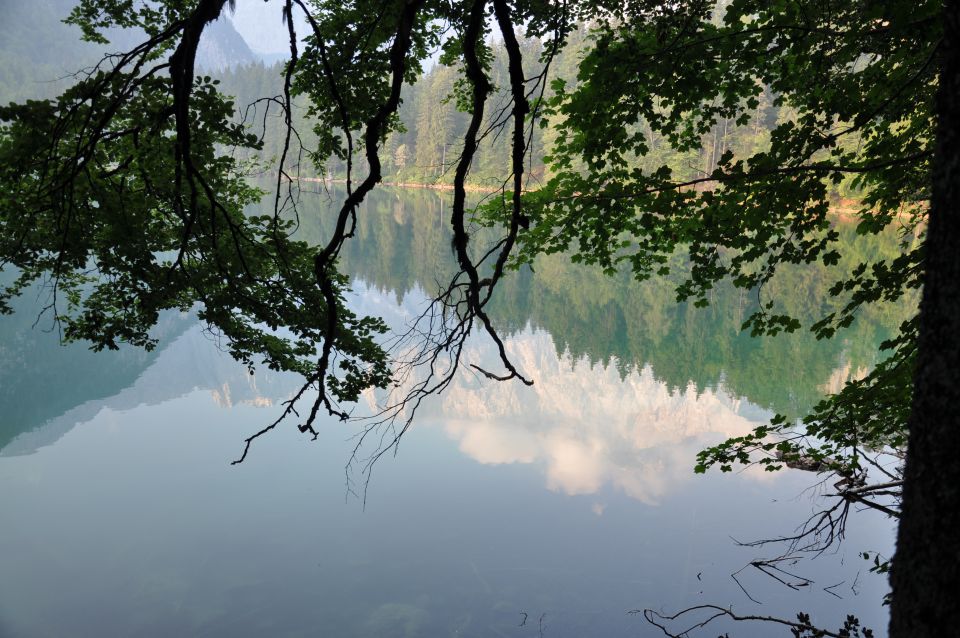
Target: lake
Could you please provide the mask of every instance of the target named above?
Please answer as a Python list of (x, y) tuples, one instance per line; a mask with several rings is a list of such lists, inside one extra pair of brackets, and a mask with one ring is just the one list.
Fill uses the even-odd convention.
[[(230, 358), (190, 315), (166, 314), (157, 328), (158, 350), (93, 354), (80, 345), (62, 347), (45, 319), (33, 327), (39, 295), (26, 296), (18, 314), (0, 320), (0, 636), (653, 636), (662, 634), (632, 610), (650, 608), (670, 612), (705, 602), (732, 607), (739, 613), (790, 616), (801, 610), (832, 630), (851, 612), (885, 636), (885, 577), (871, 574), (859, 551), (892, 552), (894, 525), (875, 512), (857, 512), (837, 550), (789, 566), (795, 590), (748, 566), (754, 558), (775, 556), (777, 547), (742, 547), (738, 543), (790, 533), (816, 509), (815, 475), (802, 471), (693, 474), (694, 456), (703, 447), (749, 431), (778, 412), (798, 418), (821, 397), (877, 363), (877, 347), (910, 312), (905, 306), (872, 308), (834, 341), (817, 341), (805, 334), (754, 340), (737, 329), (757, 302), (753, 295), (722, 286), (704, 311), (674, 302), (673, 280), (638, 283), (626, 277), (608, 277), (553, 256), (504, 280), (492, 312), (512, 359), (536, 384), (496, 383), (463, 370), (445, 393), (425, 403), (395, 452), (382, 457), (365, 477), (362, 460), (377, 448), (376, 440), (354, 455), (358, 425), (325, 419), (314, 442), (291, 422), (255, 442), (245, 463), (232, 467), (246, 437), (277, 417), (281, 403), (297, 389), (297, 378), (268, 371), (249, 372)], [(435, 281), (452, 268), (442, 192), (374, 192), (359, 218), (358, 239), (349, 242), (342, 267), (354, 277), (351, 306), (400, 328), (422, 309)], [(840, 302), (825, 295), (831, 274), (812, 267), (784, 273), (764, 292), (807, 321)], [(851, 226), (840, 234), (853, 253), (867, 257), (895, 253), (895, 237), (856, 238)], [(323, 194), (304, 194), (301, 234), (309, 240), (322, 238), (324, 227), (314, 221), (329, 203)], [(494, 361), (493, 345), (480, 336), (468, 343), (467, 362)], [(735, 636), (789, 635), (759, 624), (731, 627)], [(370, 409), (376, 397), (366, 395), (360, 409)]]

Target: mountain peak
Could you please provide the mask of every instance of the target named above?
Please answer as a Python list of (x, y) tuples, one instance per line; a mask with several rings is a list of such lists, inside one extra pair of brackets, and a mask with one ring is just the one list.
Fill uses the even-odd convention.
[(257, 61), (258, 57), (253, 53), (242, 36), (237, 32), (229, 18), (222, 17), (210, 24), (204, 29), (197, 53), (197, 66), (207, 72), (218, 72), (241, 65), (249, 64)]

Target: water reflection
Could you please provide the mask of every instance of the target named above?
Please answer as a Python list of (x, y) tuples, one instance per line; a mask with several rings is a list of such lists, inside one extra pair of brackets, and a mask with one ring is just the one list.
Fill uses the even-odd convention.
[[(622, 405), (648, 405), (631, 389), (639, 383), (676, 398), (690, 396), (733, 406), (732, 413), (753, 410), (752, 421), (766, 419), (774, 410), (799, 417), (827, 392), (835, 392), (849, 378), (861, 376), (876, 362), (877, 347), (911, 311), (910, 303), (868, 309), (853, 327), (836, 340), (818, 341), (806, 334), (782, 335), (772, 339), (752, 339), (738, 329), (756, 302), (740, 291), (719, 288), (709, 309), (699, 310), (672, 301), (674, 280), (637, 283), (626, 277), (608, 277), (589, 269), (570, 266), (558, 257), (549, 257), (503, 281), (492, 312), (500, 328), (513, 336), (529, 372), (539, 381), (532, 396), (513, 396), (519, 389), (479, 383), (472, 401), (497, 401), (496, 393), (510, 394), (512, 403), (495, 415), (502, 419), (512, 409), (554, 409), (563, 402), (541, 395), (563, 378), (567, 397), (591, 374), (605, 377)], [(81, 343), (60, 348), (55, 334), (32, 327), (39, 306), (28, 292), (15, 315), (0, 319), (0, 451), (17, 436), (92, 401), (115, 395), (153, 366), (157, 355), (196, 322), (180, 313), (167, 313), (155, 331), (162, 345), (156, 353), (126, 347), (117, 353), (90, 353)], [(342, 258), (344, 270), (353, 273), (361, 290), (380, 292), (369, 312), (390, 314), (392, 303), (417, 302), (423, 297), (422, 287), (451, 274), (453, 268), (441, 197), (432, 191), (394, 192), (387, 190), (373, 192), (359, 217), (358, 240), (348, 242)], [(769, 295), (807, 321), (841, 302), (823, 294), (830, 281), (826, 272), (812, 265), (805, 272), (786, 275), (768, 286)], [(230, 362), (217, 364), (215, 373), (191, 357), (198, 335), (179, 347), (184, 354), (174, 356), (176, 372), (159, 373), (161, 393), (145, 402), (154, 403), (198, 387), (217, 387)], [(306, 240), (320, 241), (329, 200), (326, 196), (303, 194), (300, 231)], [(882, 256), (896, 250), (894, 237), (858, 238), (849, 227), (842, 232), (846, 252), (861, 258)], [(583, 405), (567, 411), (569, 420), (615, 423), (623, 420), (590, 403), (598, 395), (583, 392)], [(275, 401), (283, 396), (227, 384), (218, 392), (225, 405), (252, 391), (258, 401)], [(675, 424), (689, 418), (663, 407), (642, 418), (654, 423)], [(712, 433), (739, 433), (748, 421), (719, 415)], [(530, 329), (546, 335), (538, 343), (536, 356), (523, 353)], [(89, 405), (78, 413), (78, 420), (92, 409)], [(259, 377), (249, 377), (244, 383), (259, 383)], [(548, 361), (551, 344), (556, 362)], [(457, 409), (447, 416), (460, 419)], [(482, 245), (482, 231), (474, 234)]]
[[(124, 346), (118, 351), (94, 353), (83, 344), (60, 345), (57, 329), (46, 320), (38, 321), (37, 317), (42, 305), (37, 289), (28, 291), (15, 305), (16, 311), (13, 315), (0, 317), (0, 454), (28, 453), (40, 446), (52, 443), (75, 423), (89, 419), (97, 411), (90, 403), (115, 396), (156, 363), (160, 351), (196, 322), (192, 318), (175, 313), (164, 313), (154, 331), (163, 346), (154, 352)], [(45, 424), (45, 434), (31, 438), (22, 436)]]
[[(678, 258), (672, 276), (638, 283), (626, 274), (609, 277), (595, 269), (571, 265), (564, 256), (550, 256), (539, 259), (532, 270), (525, 268), (502, 281), (490, 311), (501, 331), (516, 334), (531, 326), (551, 334), (558, 354), (614, 368), (622, 375), (650, 366), (654, 376), (671, 388), (684, 390), (692, 382), (699, 392), (722, 384), (729, 394), (770, 410), (801, 417), (823, 396), (822, 386), (829, 382), (833, 388), (846, 379), (836, 370), (850, 368), (853, 372), (876, 365), (878, 344), (894, 335), (900, 323), (912, 314), (916, 299), (864, 308), (854, 325), (831, 340), (817, 340), (807, 332), (756, 340), (740, 329), (744, 320), (758, 308), (758, 294), (722, 285), (715, 290), (707, 310), (676, 302), (675, 288), (685, 268)], [(454, 272), (449, 237), (442, 209), (442, 197), (433, 191), (395, 192), (384, 190), (369, 198), (358, 218), (357, 241), (347, 242), (342, 258), (344, 268), (373, 288), (402, 300), (422, 287), (431, 292), (434, 281), (445, 281)], [(777, 310), (787, 312), (808, 325), (846, 302), (827, 293), (836, 275), (848, 265), (900, 254), (895, 235), (859, 237), (853, 224), (838, 226), (845, 260), (835, 272), (815, 263), (801, 268), (786, 268), (764, 287), (763, 301), (775, 301)], [(305, 199), (301, 228), (305, 238), (315, 242), (324, 236), (324, 198)], [(478, 252), (497, 237), (480, 228), (470, 235)]]
[[(800, 493), (810, 477), (784, 473), (773, 482), (749, 475), (692, 478), (692, 458), (706, 444), (747, 431), (777, 410), (797, 412), (873, 363), (873, 349), (907, 310), (889, 309), (865, 316), (843, 339), (823, 344), (801, 336), (755, 341), (736, 330), (752, 302), (735, 291), (718, 290), (713, 308), (701, 312), (673, 304), (669, 284), (643, 284), (565, 267), (559, 259), (548, 259), (504, 282), (495, 316), (507, 332), (510, 355), (537, 384), (494, 383), (462, 373), (445, 394), (426, 405), (397, 457), (378, 464), (366, 510), (356, 501), (344, 502), (344, 466), (353, 446), (350, 426), (326, 420), (314, 445), (290, 427), (264, 439), (244, 465), (230, 468), (243, 437), (269, 421), (298, 380), (263, 370), (251, 375), (222, 352), (189, 316), (165, 317), (161, 348), (149, 355), (130, 350), (100, 358), (79, 347), (60, 348), (54, 336), (0, 318), (0, 433), (0, 513), (0, 635), (137, 635), (538, 636), (538, 618), (546, 613), (546, 636), (643, 635), (647, 627), (624, 611), (637, 607), (675, 608), (704, 601), (746, 604), (728, 577), (754, 555), (731, 546), (729, 535), (751, 538), (781, 532), (810, 509), (806, 502), (765, 503)], [(401, 326), (423, 303), (422, 287), (449, 265), (449, 246), (435, 193), (377, 194), (360, 217), (360, 241), (350, 242), (343, 265), (357, 276), (354, 306)], [(857, 585), (863, 596), (834, 600), (822, 591), (773, 591), (765, 580), (751, 584), (763, 591), (764, 613), (855, 612), (881, 627), (876, 601), (886, 584), (863, 574)], [(869, 526), (851, 531), (851, 549), (889, 547), (889, 524), (864, 517)], [(816, 567), (825, 584), (853, 579), (859, 570), (854, 557)], [(465, 356), (482, 367), (494, 356), (488, 341), (476, 339)], [(809, 274), (780, 285), (813, 293), (826, 275)], [(302, 213), (304, 234), (320, 238), (319, 205)], [(888, 250), (878, 242), (862, 252)], [(823, 309), (796, 307), (808, 316)], [(736, 634), (766, 636), (763, 629)]]
[[(539, 380), (533, 387), (507, 383), (499, 384), (462, 374), (439, 401), (437, 420), (447, 434), (459, 442), (460, 451), (484, 464), (531, 463), (542, 465), (548, 488), (571, 495), (592, 494), (608, 484), (645, 503), (656, 503), (676, 485), (691, 478), (691, 461), (702, 446), (746, 433), (769, 415), (746, 402), (732, 397), (721, 388), (699, 391), (692, 383), (685, 388), (672, 388), (656, 379), (650, 366), (621, 375), (614, 366), (591, 366), (588, 361), (558, 356), (549, 335), (541, 331), (518, 334), (507, 342), (511, 359)], [(469, 361), (492, 359), (494, 352), (468, 352)]]
[[(208, 391), (214, 404), (223, 409), (241, 405), (269, 407), (291, 394), (298, 381), (294, 376), (262, 370), (252, 375), (227, 354), (218, 349), (216, 341), (205, 332), (194, 318), (178, 317), (176, 321), (178, 334), (157, 351), (139, 359), (140, 365), (128, 367), (112, 365), (116, 360), (133, 355), (132, 349), (121, 354), (106, 353), (104, 362), (86, 360), (93, 355), (76, 344), (49, 350), (41, 368), (53, 369), (60, 365), (69, 365), (48, 383), (28, 387), (17, 401), (28, 404), (32, 399), (42, 406), (46, 393), (58, 394), (66, 390), (60, 401), (75, 404), (55, 417), (44, 421), (11, 418), (12, 412), (3, 412), (2, 422), (9, 438), (0, 449), (0, 456), (13, 456), (33, 453), (42, 447), (53, 444), (77, 425), (91, 420), (103, 410), (128, 411), (141, 406), (154, 406), (188, 395), (197, 390)], [(73, 379), (85, 379), (85, 393), (78, 393)], [(39, 339), (51, 340), (51, 335), (33, 335)]]
[[(542, 466), (548, 488), (572, 495), (594, 493), (607, 483), (642, 501), (656, 504), (674, 485), (691, 478), (689, 468), (696, 451), (711, 442), (745, 433), (769, 414), (719, 388), (699, 391), (691, 383), (686, 389), (672, 388), (655, 378), (651, 367), (621, 375), (614, 366), (594, 366), (584, 359), (575, 362), (570, 356), (558, 356), (551, 337), (546, 332), (529, 330), (513, 336), (507, 343), (511, 357), (539, 380), (533, 387), (509, 383), (492, 383), (466, 373), (458, 377), (447, 392), (425, 405), (419, 417), (423, 424), (442, 428), (469, 457), (483, 464), (530, 463)], [(88, 400), (48, 421), (40, 428), (31, 427), (3, 447), (0, 454), (7, 456), (31, 453), (55, 442), (77, 424), (91, 420), (103, 410), (128, 411), (139, 406), (158, 405), (203, 389), (221, 409), (239, 406), (270, 407), (289, 397), (299, 387), (295, 376), (262, 370), (252, 374), (216, 348), (216, 343), (195, 324), (162, 350), (141, 373), (129, 375), (129, 385), (108, 398)], [(465, 355), (466, 359), (484, 365), (495, 356), (489, 345), (480, 340)], [(382, 305), (386, 300), (373, 290), (363, 290), (364, 303)], [(408, 295), (408, 305), (417, 297)]]

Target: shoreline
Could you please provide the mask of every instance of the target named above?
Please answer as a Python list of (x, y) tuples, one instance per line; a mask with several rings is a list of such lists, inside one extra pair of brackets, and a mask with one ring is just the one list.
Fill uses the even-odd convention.
[[(454, 190), (453, 184), (437, 183), (409, 182), (381, 181), (377, 185), (399, 188), (446, 191), (450, 191)], [(300, 177), (297, 181), (313, 183), (334, 184), (345, 184), (347, 180), (339, 178), (333, 179), (328, 179), (317, 177)], [(499, 191), (499, 188), (467, 184), (463, 189), (468, 192), (474, 192), (493, 193)]]
[[(856, 223), (860, 221), (858, 213), (857, 200), (849, 198), (840, 198), (836, 205), (831, 205), (827, 214), (842, 223)], [(442, 191), (451, 191), (455, 189), (452, 184), (439, 183), (382, 181), (377, 185), (395, 188)], [(319, 177), (300, 177), (295, 181), (329, 184), (345, 184), (347, 180), (338, 178), (332, 179), (327, 179)], [(482, 193), (494, 193), (502, 189), (492, 187), (476, 185), (465, 185), (463, 189), (467, 192)]]

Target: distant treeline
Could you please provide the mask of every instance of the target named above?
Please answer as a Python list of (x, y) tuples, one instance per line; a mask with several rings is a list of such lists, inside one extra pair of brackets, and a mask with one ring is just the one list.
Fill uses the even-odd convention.
[[(0, 15), (0, 102), (52, 97), (73, 81), (69, 73), (96, 63), (103, 51), (96, 46), (79, 41), (76, 29), (60, 22), (77, 0), (38, 0), (5, 4)], [(414, 86), (405, 87), (399, 116), (404, 130), (390, 134), (381, 153), (385, 182), (451, 184), (469, 117), (459, 110), (452, 95), (462, 72), (457, 68), (435, 63)], [(687, 180), (711, 173), (727, 151), (742, 159), (767, 146), (771, 129), (794, 118), (793, 111), (768, 90), (763, 92), (745, 125), (722, 119), (703, 137), (700, 149), (680, 153), (644, 124), (650, 153), (635, 160), (635, 165), (648, 171), (668, 164), (676, 179)], [(284, 63), (269, 65), (257, 62), (218, 72), (222, 92), (233, 97), (239, 118), (245, 118), (252, 131), (263, 136), (263, 150), (247, 157), (259, 159), (264, 171), (281, 155), (284, 141), (282, 113), (277, 105), (263, 99), (281, 95)], [(510, 133), (495, 126), (508, 99), (508, 77), (505, 51), (501, 40), (492, 40), (491, 82), (497, 89), (487, 102), (485, 134), (467, 180), (474, 186), (499, 187), (507, 179), (511, 162)], [(316, 146), (305, 99), (295, 100), (294, 123), (304, 152), (295, 144), (295, 152), (286, 162), (288, 169), (299, 163), (300, 176), (344, 178), (347, 166), (335, 158), (312, 158), (308, 152)], [(581, 53), (590, 45), (587, 25), (570, 34), (568, 44), (551, 62), (549, 77), (575, 85)], [(559, 133), (551, 120), (546, 127), (535, 126), (532, 130), (530, 160), (526, 168), (531, 190), (551, 175), (544, 161)], [(109, 50), (120, 50), (135, 45), (137, 34), (114, 30)], [(521, 39), (525, 60), (538, 60), (545, 45), (534, 38)], [(847, 182), (832, 186), (836, 197), (856, 197)], [(365, 174), (363, 153), (358, 152), (354, 162), (359, 178)], [(524, 70), (527, 78), (534, 78), (544, 70), (537, 64)], [(544, 97), (552, 95), (548, 85)]]
[[(389, 182), (433, 184), (451, 183), (469, 118), (466, 113), (459, 111), (452, 95), (460, 73), (458, 68), (436, 64), (413, 86), (405, 87), (399, 116), (405, 130), (390, 135), (381, 151), (384, 179)], [(764, 90), (745, 124), (721, 118), (702, 139), (702, 146), (695, 151), (677, 152), (658, 134), (643, 124), (650, 151), (646, 156), (635, 158), (635, 166), (650, 171), (667, 164), (677, 179), (685, 180), (703, 176), (713, 171), (724, 154), (729, 152), (738, 158), (745, 158), (766, 147), (771, 131), (777, 126), (793, 119), (794, 113), (789, 106), (781, 104), (770, 90)], [(266, 102), (254, 103), (259, 97), (280, 95), (283, 64), (272, 66), (258, 64), (240, 67), (220, 74), (223, 92), (235, 97), (238, 110), (258, 134), (265, 134), (262, 158), (277, 159), (283, 147), (282, 116), (276, 104), (265, 114)], [(490, 42), (493, 54), (490, 78), (497, 91), (488, 101), (486, 109), (486, 132), (468, 177), (470, 183), (476, 186), (498, 187), (508, 177), (511, 153), (509, 132), (496, 129), (497, 118), (508, 97), (506, 90), (508, 80), (505, 51), (500, 40)], [(581, 53), (589, 43), (589, 29), (585, 25), (571, 35), (568, 44), (551, 63), (549, 78), (560, 78), (572, 86), (575, 82)], [(558, 134), (551, 121), (545, 128), (533, 127), (530, 160), (526, 170), (531, 190), (550, 175), (544, 160)], [(306, 108), (297, 106), (294, 121), (305, 150), (310, 151), (313, 138)], [(344, 163), (335, 159), (319, 158), (326, 177), (344, 178), (346, 170)], [(537, 59), (544, 47), (537, 39), (521, 39), (525, 59)], [(855, 197), (848, 182), (832, 186), (836, 197)], [(322, 171), (308, 162), (301, 161), (301, 176), (315, 176)], [(361, 152), (354, 161), (358, 177), (366, 173)], [(526, 68), (526, 77), (539, 75), (543, 68)], [(307, 157), (298, 155), (286, 162), (290, 166)], [(548, 85), (544, 97), (552, 95)]]

